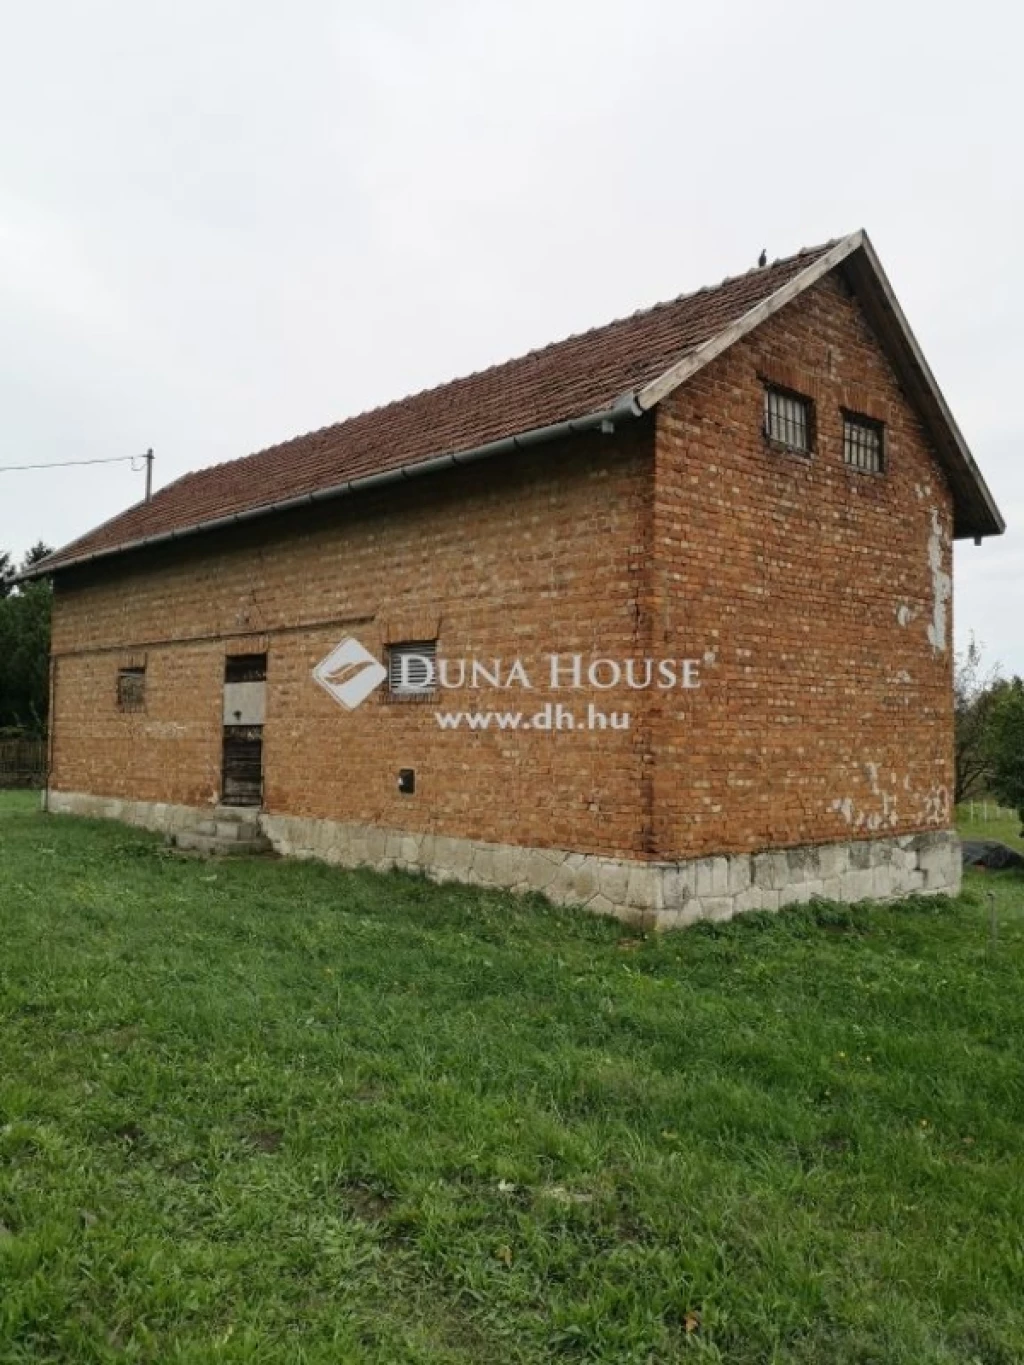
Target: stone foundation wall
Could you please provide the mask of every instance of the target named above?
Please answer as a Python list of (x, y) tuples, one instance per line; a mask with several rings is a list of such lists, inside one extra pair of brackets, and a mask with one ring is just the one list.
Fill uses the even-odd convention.
[[(439, 882), (452, 881), (519, 892), (538, 891), (558, 905), (574, 905), (650, 928), (667, 929), (685, 926), (702, 919), (725, 920), (747, 911), (770, 910), (819, 898), (843, 902), (896, 899), (913, 894), (958, 894), (961, 881), (960, 841), (953, 830), (670, 862), (612, 859), (561, 850), (527, 848), (354, 824), (261, 813), (260, 828), (281, 855), (316, 859), (341, 866), (418, 871)], [(48, 806), (52, 812), (115, 819), (167, 834), (193, 829), (211, 813), (186, 806), (139, 802), (74, 793), (50, 792)]]

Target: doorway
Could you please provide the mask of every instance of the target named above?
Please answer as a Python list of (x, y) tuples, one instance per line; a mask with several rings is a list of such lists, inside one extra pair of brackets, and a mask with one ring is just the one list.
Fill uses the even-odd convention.
[(223, 731), (221, 803), (228, 806), (260, 807), (263, 800), (263, 728), (265, 719), (267, 654), (261, 653), (226, 656), (223, 697)]

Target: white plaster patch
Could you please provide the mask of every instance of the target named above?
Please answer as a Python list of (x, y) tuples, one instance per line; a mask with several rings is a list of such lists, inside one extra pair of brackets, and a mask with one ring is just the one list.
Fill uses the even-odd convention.
[(906, 628), (912, 621), (916, 613), (907, 603), (900, 603), (896, 610), (896, 616), (898, 623), (901, 627)]
[(946, 786), (940, 785), (931, 788), (919, 798), (917, 817), (919, 821), (940, 827), (948, 824), (951, 817), (951, 807), (950, 794)]
[(160, 739), (180, 739), (186, 735), (186, 724), (179, 722), (149, 722), (146, 727), (146, 737)]
[(935, 653), (945, 652), (947, 647), (948, 617), (948, 606), (952, 593), (952, 577), (943, 570), (943, 534), (941, 522), (937, 509), (932, 508), (932, 528), (928, 543), (928, 558), (932, 581), (933, 604), (932, 619), (928, 627), (928, 638)]
[(859, 805), (852, 797), (836, 798), (830, 804), (830, 809), (841, 817), (852, 828), (874, 833), (897, 827), (900, 822), (900, 806), (905, 820), (909, 819), (917, 826), (927, 825), (942, 829), (948, 826), (952, 818), (952, 803), (949, 789), (939, 784), (926, 790), (915, 788), (909, 773), (900, 778), (895, 771), (888, 774), (890, 782), (888, 788), (882, 786), (880, 764), (867, 762), (863, 765), (871, 799)]

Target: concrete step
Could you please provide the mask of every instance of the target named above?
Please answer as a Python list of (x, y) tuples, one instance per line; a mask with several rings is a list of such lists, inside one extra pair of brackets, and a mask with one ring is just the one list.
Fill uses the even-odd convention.
[(245, 820), (203, 819), (196, 827), (196, 832), (206, 836), (223, 840), (249, 840), (261, 838), (261, 833), (258, 821), (251, 819)]
[(252, 806), (238, 806), (220, 805), (212, 809), (211, 817), (217, 821), (243, 823), (252, 822), (258, 819), (259, 808)]
[(264, 854), (271, 851), (272, 846), (270, 840), (261, 835), (245, 838), (224, 838), (198, 831), (181, 831), (174, 836), (174, 845), (182, 850), (200, 853), (206, 856), (238, 856)]

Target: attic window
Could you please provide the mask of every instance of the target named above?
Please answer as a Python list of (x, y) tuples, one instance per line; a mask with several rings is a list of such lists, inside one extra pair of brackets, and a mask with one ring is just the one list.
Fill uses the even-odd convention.
[(765, 389), (764, 400), (764, 434), (768, 440), (786, 449), (803, 454), (810, 454), (812, 450), (813, 430), (813, 417), (811, 400), (794, 393), (780, 388), (770, 386)]
[(132, 666), (119, 669), (117, 679), (116, 701), (118, 710), (122, 712), (134, 712), (143, 711), (145, 704), (145, 691), (146, 671), (145, 666)]
[(843, 412), (843, 444), (844, 460), (847, 465), (860, 471), (879, 473), (884, 471), (884, 426), (880, 421), (849, 412)]
[(394, 699), (413, 699), (433, 696), (435, 689), (435, 666), (437, 641), (427, 641), (394, 643), (388, 647), (388, 694)]

